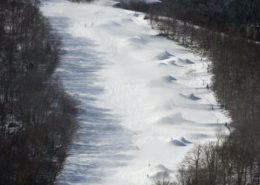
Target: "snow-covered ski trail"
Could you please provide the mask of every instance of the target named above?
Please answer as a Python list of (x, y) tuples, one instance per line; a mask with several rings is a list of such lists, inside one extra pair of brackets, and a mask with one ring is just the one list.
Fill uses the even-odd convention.
[(150, 185), (152, 177), (159, 177), (165, 172), (174, 175), (178, 164), (183, 158), (186, 152), (191, 149), (194, 143), (215, 139), (216, 130), (222, 127), (228, 119), (217, 105), (213, 92), (205, 87), (210, 84), (211, 74), (207, 73), (207, 62), (174, 42), (162, 37), (158, 36), (156, 31), (151, 29), (143, 14), (112, 7), (116, 2), (108, 0), (96, 1), (90, 4), (86, 3), (74, 3), (64, 0), (52, 0), (43, 2), (41, 9), (44, 15), (49, 18), (52, 26), (62, 38), (65, 53), (62, 58), (61, 64), (55, 73), (61, 78), (68, 93), (75, 95), (80, 102), (81, 113), (79, 117), (80, 121), (79, 127), (63, 169), (57, 180), (58, 185), (82, 184), (111, 185)]

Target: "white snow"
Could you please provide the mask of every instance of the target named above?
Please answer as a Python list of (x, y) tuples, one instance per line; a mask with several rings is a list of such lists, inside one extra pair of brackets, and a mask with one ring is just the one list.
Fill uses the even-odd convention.
[(62, 79), (67, 92), (76, 96), (80, 102), (81, 113), (79, 117), (80, 127), (74, 140), (63, 170), (57, 179), (57, 184), (62, 185), (78, 184), (119, 185), (150, 185), (152, 177), (158, 177), (166, 172), (173, 176), (176, 171), (177, 165), (183, 158), (186, 152), (191, 149), (194, 143), (215, 140), (216, 130), (223, 127), (223, 123), (230, 121), (216, 103), (213, 92), (205, 87), (211, 82), (211, 74), (207, 73), (208, 62), (193, 54), (188, 50), (165, 38), (158, 36), (156, 31), (151, 29), (142, 14), (113, 7), (115, 2), (108, 0), (96, 1), (90, 4), (74, 3), (63, 0), (52, 0), (43, 2), (41, 9), (45, 16), (49, 17), (51, 24), (63, 39), (65, 54), (62, 58), (61, 64), (55, 73)]

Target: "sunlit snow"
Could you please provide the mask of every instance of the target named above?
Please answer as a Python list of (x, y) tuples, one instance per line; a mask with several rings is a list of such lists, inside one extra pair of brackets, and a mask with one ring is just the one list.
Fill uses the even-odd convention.
[(208, 63), (204, 58), (196, 56), (189, 51), (172, 41), (157, 35), (157, 31), (151, 29), (142, 13), (133, 12), (113, 7), (114, 1), (104, 0), (89, 4), (79, 3), (74, 3), (64, 0), (52, 0), (43, 2), (41, 9), (45, 16), (49, 17), (51, 24), (61, 37), (65, 53), (62, 58), (61, 64), (56, 73), (63, 81), (66, 91), (75, 96), (80, 102), (81, 113), (79, 117), (80, 123), (79, 127), (63, 169), (57, 180), (58, 185), (82, 184), (113, 185), (149, 185), (153, 177), (158, 177), (165, 172), (173, 176), (176, 171), (178, 163), (183, 159), (186, 152), (191, 149), (194, 143), (214, 140), (218, 128), (225, 129), (224, 124), (228, 120), (221, 109), (217, 106), (213, 92), (205, 87), (210, 84), (211, 76), (207, 71)]

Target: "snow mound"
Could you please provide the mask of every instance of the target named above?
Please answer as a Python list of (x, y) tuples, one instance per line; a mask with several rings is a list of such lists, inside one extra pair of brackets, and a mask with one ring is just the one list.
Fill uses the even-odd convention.
[(124, 23), (132, 23), (133, 21), (133, 19), (131, 18), (123, 18), (122, 21)]
[(170, 58), (174, 56), (175, 55), (170, 54), (168, 51), (166, 51), (162, 53), (157, 56), (157, 59), (161, 60), (165, 60)]
[(184, 147), (187, 145), (183, 142), (176, 139), (175, 139), (171, 141), (170, 140), (170, 144), (174, 145), (172, 146)]
[(183, 64), (194, 64), (194, 62), (190, 61), (192, 60), (186, 59), (180, 59), (179, 57), (178, 61)]
[(201, 98), (196, 96), (192, 93), (188, 95), (185, 95), (180, 93), (181, 96), (194, 101), (200, 100)]
[(183, 123), (195, 123), (192, 121), (188, 120), (184, 118), (183, 117), (181, 113), (179, 113), (169, 116), (164, 117), (158, 122), (164, 124), (177, 125)]
[(185, 138), (183, 137), (179, 140), (182, 140), (180, 141), (186, 144), (191, 144), (193, 142), (191, 142)]
[(167, 76), (163, 78), (165, 82), (172, 83), (172, 82), (177, 80), (177, 79), (170, 75), (168, 76)]
[(113, 26), (118, 27), (122, 25), (118, 23), (119, 22), (111, 21), (108, 25), (109, 25)]
[(157, 169), (161, 171), (165, 171), (163, 172), (171, 173), (175, 171), (169, 169), (163, 165), (161, 164), (160, 164), (156, 166), (156, 170)]
[(181, 67), (184, 67), (182, 66), (177, 64), (175, 60), (173, 60), (168, 63), (174, 66)]
[(134, 15), (135, 17), (139, 17), (141, 15), (139, 13), (135, 12)]
[(165, 63), (159, 63), (159, 66), (167, 66), (167, 64)]
[(198, 100), (202, 99), (196, 96), (192, 93), (192, 94), (189, 95), (189, 98), (192, 100)]

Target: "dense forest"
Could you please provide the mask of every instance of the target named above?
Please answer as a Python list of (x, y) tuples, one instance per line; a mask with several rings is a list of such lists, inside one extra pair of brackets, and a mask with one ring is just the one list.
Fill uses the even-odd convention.
[(256, 40), (260, 41), (260, 0), (163, 0), (159, 3), (156, 3), (148, 5), (140, 1), (136, 2), (129, 3), (129, 1), (121, 0), (118, 6), (139, 11), (149, 12), (154, 15), (163, 16), (183, 21), (184, 23), (188, 23), (212, 30), (229, 34), (236, 36), (244, 37), (248, 39)]
[(58, 78), (52, 75), (59, 62), (61, 53), (61, 43), (57, 35), (53, 34), (50, 26), (47, 20), (43, 17), (39, 11), (39, 0), (29, 0), (25, 1), (17, 0), (1, 0), (0, 3), (0, 162), (1, 166), (0, 171), (0, 185), (40, 185), (53, 184), (66, 156), (66, 151), (76, 126), (76, 117), (77, 113), (76, 102), (74, 99), (64, 92), (62, 85)]

